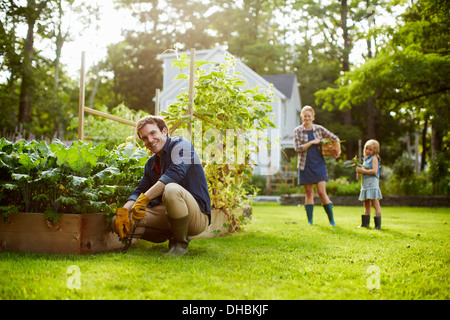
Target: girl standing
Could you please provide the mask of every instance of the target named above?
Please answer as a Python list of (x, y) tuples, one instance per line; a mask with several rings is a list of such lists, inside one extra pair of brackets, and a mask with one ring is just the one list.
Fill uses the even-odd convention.
[[(298, 181), (299, 185), (304, 185), (305, 189), (305, 207), (309, 225), (312, 225), (313, 221), (314, 197), (314, 184), (316, 184), (319, 197), (329, 220), (331, 226), (335, 226), (332, 204), (326, 192), (326, 181), (328, 181), (328, 177), (324, 159), (321, 153), (319, 146), (322, 138), (328, 138), (339, 141), (338, 137), (320, 125), (314, 124), (315, 115), (313, 107), (308, 106), (302, 107), (301, 116), (302, 124), (294, 129), (294, 144), (295, 150), (298, 154)], [(339, 149), (334, 158), (338, 158), (340, 154), (340, 143)]]
[(364, 147), (364, 155), (362, 167), (357, 166), (356, 170), (358, 180), (362, 175), (361, 192), (360, 190), (359, 200), (364, 202), (364, 215), (362, 215), (362, 223), (360, 227), (364, 227), (369, 228), (370, 222), (370, 217), (371, 205), (375, 208), (375, 215), (374, 219), (375, 225), (375, 229), (381, 230), (381, 209), (379, 201), (382, 197), (381, 191), (379, 187), (380, 165), (380, 159), (379, 155), (380, 149), (379, 141), (372, 139), (367, 141)]

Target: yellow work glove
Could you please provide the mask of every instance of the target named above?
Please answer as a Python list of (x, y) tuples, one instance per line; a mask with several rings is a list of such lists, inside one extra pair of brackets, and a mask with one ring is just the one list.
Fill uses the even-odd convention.
[(118, 208), (115, 223), (117, 232), (120, 238), (124, 238), (126, 235), (124, 231), (124, 227), (126, 232), (130, 232), (129, 210), (125, 208)]
[(151, 199), (144, 194), (142, 192), (141, 194), (136, 201), (132, 208), (131, 207), (132, 218), (136, 220), (140, 220), (144, 218), (146, 215), (146, 208), (149, 203), (150, 203)]

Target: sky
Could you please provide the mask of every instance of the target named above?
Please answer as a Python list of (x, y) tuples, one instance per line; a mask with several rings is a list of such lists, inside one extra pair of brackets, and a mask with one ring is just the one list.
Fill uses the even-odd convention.
[(68, 41), (63, 45), (61, 61), (67, 65), (67, 70), (71, 76), (79, 76), (81, 67), (81, 57), (83, 50), (85, 53), (85, 69), (87, 70), (100, 60), (106, 57), (107, 53), (107, 47), (109, 44), (116, 43), (123, 39), (121, 33), (122, 29), (128, 29), (134, 27), (135, 23), (131, 15), (124, 10), (115, 10), (114, 5), (112, 1), (96, 0), (91, 0), (100, 6), (100, 20), (98, 29), (94, 26), (82, 31), (83, 27), (79, 21), (75, 19), (69, 23), (71, 30), (80, 30), (78, 34), (76, 33), (73, 34), (74, 41)]

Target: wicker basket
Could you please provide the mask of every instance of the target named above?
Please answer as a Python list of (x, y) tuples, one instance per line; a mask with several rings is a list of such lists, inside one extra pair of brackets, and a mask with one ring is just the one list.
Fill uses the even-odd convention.
[(321, 151), (323, 156), (334, 156), (338, 153), (339, 149), (339, 142), (337, 141), (332, 140), (332, 141), (324, 143), (322, 141), (321, 146)]

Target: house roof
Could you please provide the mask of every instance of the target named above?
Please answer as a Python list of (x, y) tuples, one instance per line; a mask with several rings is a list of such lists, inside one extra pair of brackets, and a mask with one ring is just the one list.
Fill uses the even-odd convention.
[(291, 98), (294, 85), (296, 79), (296, 75), (294, 74), (285, 74), (283, 75), (268, 75), (262, 76), (265, 80), (271, 83), (288, 98)]
[[(197, 50), (195, 51), (195, 55), (196, 59), (208, 59), (215, 55), (218, 52), (227, 52), (225, 48), (221, 46), (217, 46), (212, 49)], [(172, 50), (165, 53), (160, 54), (157, 58), (160, 60), (171, 59), (169, 60), (177, 59), (179, 55), (184, 54), (190, 56), (190, 51), (180, 52), (175, 52)]]
[[(216, 46), (215, 48), (207, 50), (199, 50), (195, 52), (196, 59), (200, 59), (208, 61), (213, 59), (212, 58), (217, 55), (222, 56), (226, 54), (232, 55), (223, 47), (221, 46)], [(258, 74), (251, 69), (239, 60), (237, 65), (238, 65), (246, 79), (252, 78), (256, 80), (256, 82), (264, 86), (269, 86), (271, 82), (267, 80), (262, 76)], [(183, 85), (182, 81), (175, 81), (170, 84), (168, 88), (164, 88), (162, 92), (161, 91), (161, 96), (167, 95), (171, 92), (177, 91)], [(172, 60), (177, 58), (177, 54), (174, 52), (158, 55), (158, 59), (163, 60), (167, 59)], [(274, 91), (275, 95), (281, 99), (285, 99), (286, 97), (285, 93), (279, 90), (277, 86), (273, 83), (274, 87)], [(184, 53), (189, 56), (191, 52), (182, 52), (178, 54)]]

